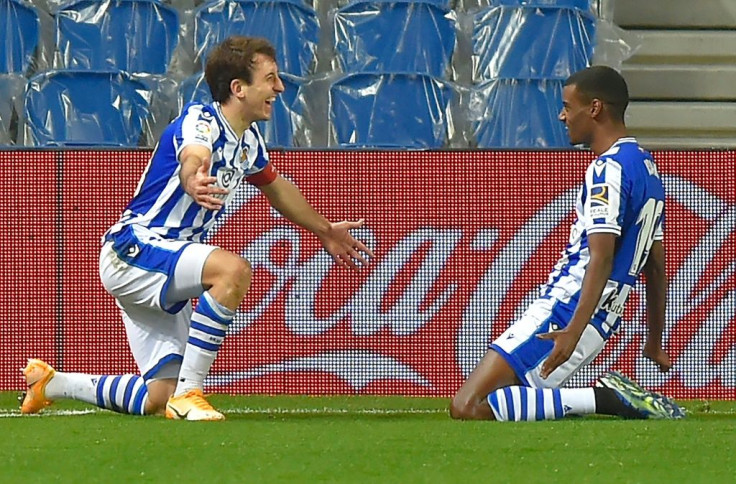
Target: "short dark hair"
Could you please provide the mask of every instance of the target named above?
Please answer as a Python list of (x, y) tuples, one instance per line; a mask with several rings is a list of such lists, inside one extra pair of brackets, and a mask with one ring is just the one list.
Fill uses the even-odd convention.
[(205, 70), (205, 78), (211, 92), (213, 100), (219, 102), (226, 102), (230, 95), (230, 84), (233, 79), (241, 79), (247, 84), (251, 84), (254, 59), (256, 54), (262, 54), (276, 61), (276, 51), (269, 41), (263, 38), (239, 36), (230, 36), (214, 48), (208, 55)]
[(613, 117), (621, 121), (624, 121), (624, 114), (629, 102), (629, 97), (628, 88), (625, 80), (615, 69), (605, 66), (592, 66), (574, 73), (566, 80), (565, 85), (574, 85), (578, 93), (589, 100), (598, 99), (604, 103), (609, 105)]

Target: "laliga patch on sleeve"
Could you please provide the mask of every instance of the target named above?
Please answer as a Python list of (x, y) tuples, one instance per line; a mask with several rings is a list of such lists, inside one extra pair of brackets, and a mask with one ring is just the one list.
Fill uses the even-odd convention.
[(195, 139), (202, 141), (209, 142), (211, 141), (211, 128), (210, 123), (202, 120), (198, 120), (194, 127), (195, 133)]
[(590, 216), (594, 218), (607, 217), (609, 214), (610, 203), (609, 205), (609, 188), (607, 184), (592, 185), (590, 191)]

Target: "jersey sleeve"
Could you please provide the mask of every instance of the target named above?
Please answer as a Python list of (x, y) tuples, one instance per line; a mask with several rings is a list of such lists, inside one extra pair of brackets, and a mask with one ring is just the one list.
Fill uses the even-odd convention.
[(206, 147), (212, 152), (213, 145), (219, 134), (219, 129), (216, 121), (212, 113), (204, 109), (205, 105), (195, 105), (197, 104), (186, 107), (184, 112), (177, 121), (178, 125), (175, 132), (175, 137), (177, 157), (184, 148), (189, 145), (200, 145)]
[(274, 181), (279, 174), (275, 167), (270, 161), (265, 143), (258, 129), (257, 125), (253, 125), (250, 129), (253, 133), (257, 141), (255, 162), (246, 170), (246, 181), (252, 185), (261, 186), (266, 185)]
[(620, 164), (611, 159), (598, 159), (587, 168), (586, 177), (583, 210), (586, 220), (586, 230), (587, 234), (600, 233), (612, 233), (620, 236), (622, 232), (622, 227), (627, 194)]
[(653, 240), (659, 241), (663, 241), (664, 237), (664, 212), (663, 212), (658, 224), (657, 225), (654, 232)]

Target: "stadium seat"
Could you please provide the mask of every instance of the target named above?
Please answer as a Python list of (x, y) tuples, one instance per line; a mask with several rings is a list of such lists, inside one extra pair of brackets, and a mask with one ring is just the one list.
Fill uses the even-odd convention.
[[(280, 73), (285, 89), (272, 106), (272, 117), (270, 121), (257, 123), (266, 143), (269, 148), (282, 147), (294, 147), (294, 135), (297, 129), (303, 125), (303, 103), (300, 92), (301, 82), (299, 78), (285, 73)], [(190, 102), (194, 101), (208, 103), (212, 101), (212, 97), (204, 76), (200, 73), (186, 79), (181, 83), (179, 91), (180, 95), (179, 103), (181, 107)]]
[(363, 0), (353, 2), (336, 12), (334, 33), (337, 57), (344, 72), (421, 72), (437, 77), (444, 77), (453, 55), (456, 38), (456, 21), (454, 13), (432, 0)]
[(275, 46), (280, 71), (304, 78), (312, 68), (319, 39), (319, 24), (316, 12), (310, 7), (300, 0), (216, 0), (201, 5), (194, 13), (194, 33), (197, 56), (204, 66), (207, 55), (211, 49), (230, 35), (243, 35), (266, 38)]
[(562, 92), (564, 81), (558, 80), (496, 80), (480, 85), (474, 91), (471, 106), (479, 106), (481, 111), (471, 113), (476, 142), (479, 148), (556, 148), (570, 147), (564, 124), (558, 120), (558, 116), (562, 108)]
[(39, 74), (29, 79), (25, 95), (25, 113), (32, 143), (37, 146), (81, 145), (138, 147), (144, 125), (149, 115), (149, 92), (144, 84), (131, 78), (127, 73), (121, 71), (55, 70)]
[(34, 54), (39, 42), (40, 23), (37, 11), (29, 4), (16, 0), (0, 0), (0, 40), (2, 44), (0, 48), (0, 73), (26, 73), (32, 62)]
[(57, 47), (62, 60), (62, 66), (68, 69), (89, 69), (94, 70), (117, 69), (133, 73), (166, 74), (179, 37), (179, 17), (175, 9), (155, 0), (81, 0), (62, 5), (55, 13), (57, 30), (56, 35)]
[(474, 63), (474, 81), (479, 82), (495, 79), (566, 79), (570, 74), (591, 65), (595, 36), (595, 18), (591, 11), (587, 2), (582, 0), (531, 0), (520, 6), (518, 0), (491, 0), (493, 5), (475, 14), (472, 40)]
[(400, 147), (417, 149), (445, 147), (448, 137), (448, 105), (453, 92), (445, 83), (423, 73), (357, 73), (348, 75), (332, 84), (329, 93), (329, 114), (332, 137), (337, 145), (345, 147)]

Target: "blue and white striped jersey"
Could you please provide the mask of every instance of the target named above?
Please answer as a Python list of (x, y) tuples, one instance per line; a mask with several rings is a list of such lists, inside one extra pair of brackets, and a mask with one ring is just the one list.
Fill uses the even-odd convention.
[(596, 233), (612, 233), (618, 236), (612, 271), (591, 322), (606, 339), (618, 329), (626, 300), (646, 261), (654, 240), (662, 240), (665, 196), (664, 188), (655, 164), (650, 154), (639, 146), (634, 137), (620, 138), (612, 147), (591, 163), (586, 172), (585, 181), (578, 195), (576, 203), (576, 219), (571, 228), (569, 242), (542, 289), (541, 298), (556, 299), (555, 311), (569, 321), (578, 303), (584, 275), (589, 260), (588, 235)]
[(216, 102), (211, 104), (189, 103), (183, 110), (180, 116), (167, 127), (161, 137), (138, 184), (133, 198), (129, 203), (118, 222), (108, 230), (107, 237), (118, 232), (128, 225), (137, 224), (145, 227), (167, 239), (201, 242), (215, 222), (225, 211), (224, 207), (216, 211), (207, 210), (196, 203), (181, 187), (179, 178), (180, 166), (178, 157), (184, 147), (193, 144), (205, 146), (211, 150), (211, 174), (217, 177), (217, 185), (230, 190), (224, 200), (226, 205), (232, 200), (244, 177), (258, 177), (267, 167), (271, 170), (265, 144), (255, 123), (239, 139), (223, 115), (220, 104)]

